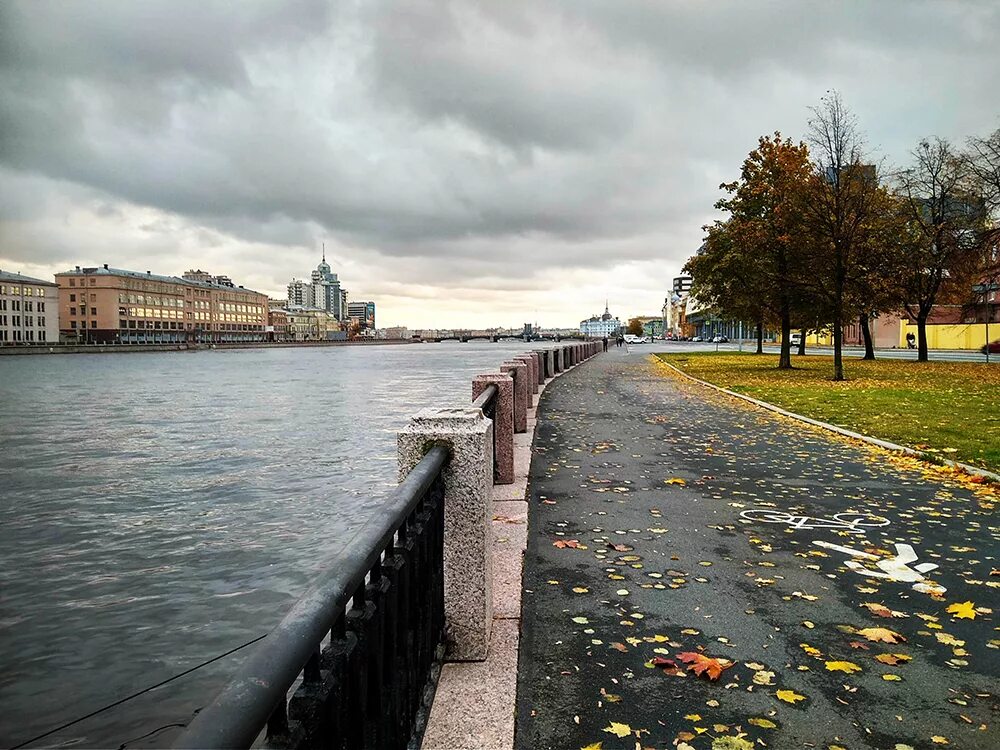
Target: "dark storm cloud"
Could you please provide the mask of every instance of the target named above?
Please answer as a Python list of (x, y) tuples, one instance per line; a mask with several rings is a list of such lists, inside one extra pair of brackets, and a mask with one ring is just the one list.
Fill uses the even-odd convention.
[(799, 138), (809, 111), (826, 89), (839, 88), (882, 153), (899, 160), (919, 137), (934, 133), (955, 139), (997, 128), (997, 107), (985, 92), (999, 63), (1000, 3), (908, 0), (844, 3), (797, 0), (757, 3), (638, 0), (631, 2), (487, 2), (264, 0), (234, 6), (231, 2), (7, 0), (0, 7), (0, 259), (41, 266), (88, 259), (129, 242), (133, 256), (160, 257), (172, 243), (194, 256), (202, 243), (231, 275), (246, 274), (276, 290), (288, 276), (306, 274), (318, 241), (325, 240), (366, 283), (394, 289), (410, 280), (454, 290), (475, 280), (488, 300), (520, 284), (526, 289), (578, 268), (598, 284), (634, 283), (601, 270), (654, 261), (661, 287), (697, 245), (721, 181), (731, 179), (759, 134), (778, 129)]

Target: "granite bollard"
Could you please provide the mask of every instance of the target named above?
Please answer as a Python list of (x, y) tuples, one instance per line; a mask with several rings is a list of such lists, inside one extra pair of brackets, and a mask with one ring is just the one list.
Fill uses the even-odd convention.
[(543, 365), (540, 375), (540, 384), (542, 384), (548, 379), (552, 378), (554, 374), (551, 349), (543, 349), (536, 352), (540, 359), (540, 361)]
[(538, 359), (530, 354), (525, 353), (514, 356), (514, 361), (524, 361), (528, 368), (528, 384), (531, 394), (538, 394)]
[(400, 482), (433, 445), (448, 444), (451, 456), (443, 471), (445, 493), (444, 506), (444, 576), (447, 659), (451, 661), (480, 661), (486, 659), (493, 621), (491, 529), (492, 512), (493, 452), (492, 422), (484, 417), (478, 408), (470, 406), (444, 409), (427, 408), (418, 412), (397, 436), (399, 474)]
[(512, 484), (514, 480), (514, 382), (509, 374), (486, 374), (474, 377), (472, 384), (472, 397), (474, 401), (491, 384), (496, 384), (498, 388), (493, 420), (493, 440), (495, 472), (493, 480), (493, 484)]
[(501, 372), (507, 373), (512, 377), (514, 384), (514, 433), (524, 433), (527, 429), (527, 410), (532, 407), (532, 401), (531, 390), (527, 381), (529, 370), (528, 365), (523, 361), (514, 361), (504, 362), (500, 368)]
[(557, 349), (552, 350), (553, 358), (553, 370), (555, 374), (561, 373), (564, 369), (563, 359), (561, 350), (557, 348)]

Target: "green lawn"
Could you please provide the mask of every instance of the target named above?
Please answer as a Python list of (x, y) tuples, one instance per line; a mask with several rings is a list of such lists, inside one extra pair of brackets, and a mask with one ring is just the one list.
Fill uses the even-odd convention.
[(801, 414), (865, 434), (987, 469), (1000, 472), (1000, 367), (994, 365), (940, 362), (921, 363), (895, 360), (866, 361), (845, 359), (847, 382), (832, 382), (832, 357), (793, 357), (793, 371), (777, 371), (777, 354), (698, 353), (658, 354), (661, 359), (698, 378), (759, 399)]

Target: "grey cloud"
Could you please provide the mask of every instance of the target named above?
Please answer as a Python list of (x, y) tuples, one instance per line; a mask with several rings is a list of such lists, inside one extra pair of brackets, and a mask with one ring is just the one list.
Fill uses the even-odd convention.
[[(990, 2), (883, 1), (845, 6), (816, 0), (762, 3), (638, 0), (628, 3), (569, 0), (553, 3), (263, 1), (234, 7), (230, 2), (28, 0), (0, 5), (0, 259), (55, 263), (129, 242), (134, 255), (164, 258), (170, 247), (204, 247), (226, 265), (280, 291), (282, 278), (306, 272), (321, 241), (379, 285), (418, 283), (446, 290), (478, 285), (487, 296), (532, 289), (574, 269), (601, 284), (601, 270), (637, 262), (669, 277), (696, 246), (721, 182), (732, 177), (760, 134), (776, 130), (800, 138), (811, 106), (828, 87), (840, 88), (876, 147), (891, 160), (903, 158), (917, 138), (933, 133), (956, 139), (997, 128), (997, 108), (982, 90), (999, 63), (1000, 6)], [(648, 283), (618, 278), (619, 285)]]

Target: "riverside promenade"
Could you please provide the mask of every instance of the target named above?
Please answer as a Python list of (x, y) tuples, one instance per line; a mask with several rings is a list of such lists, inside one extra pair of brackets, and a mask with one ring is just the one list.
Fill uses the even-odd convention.
[(553, 382), (539, 402), (528, 489), (528, 533), (524, 567), (515, 746), (524, 750), (551, 748), (664, 748), (736, 750), (753, 748), (995, 748), (1000, 746), (1000, 620), (1000, 529), (995, 512), (996, 490), (939, 468), (810, 427), (690, 383), (654, 364), (645, 347), (605, 354)]

